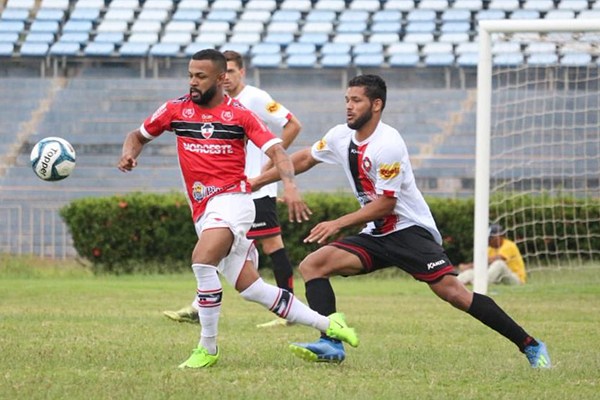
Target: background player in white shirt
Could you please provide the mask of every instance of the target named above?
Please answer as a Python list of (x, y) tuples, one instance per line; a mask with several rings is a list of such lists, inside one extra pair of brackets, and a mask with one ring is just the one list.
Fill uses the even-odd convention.
[[(441, 245), (442, 240), (428, 206), (416, 185), (406, 146), (399, 132), (380, 120), (385, 106), (387, 89), (384, 80), (376, 75), (361, 75), (350, 80), (346, 93), (346, 123), (334, 127), (318, 142), (310, 148), (294, 153), (291, 157), (297, 174), (304, 172), (321, 162), (341, 165), (346, 173), (353, 191), (361, 206), (359, 210), (342, 216), (334, 220), (319, 222), (311, 231), (305, 242), (326, 244), (305, 258), (300, 265), (299, 269), (306, 283), (306, 297), (311, 308), (326, 316), (336, 309), (335, 294), (328, 278), (335, 275), (348, 276), (369, 273), (379, 269), (395, 266), (412, 275), (415, 279), (425, 282), (436, 295), (460, 310), (464, 311), (512, 341), (527, 357), (532, 367), (550, 367), (550, 361), (545, 345), (528, 334), (515, 322), (488, 296), (470, 292), (456, 277), (453, 266)], [(345, 358), (345, 351), (342, 343), (323, 334), (318, 341), (311, 343), (297, 343), (290, 346), (297, 356), (310, 361), (339, 362)], [(328, 238), (335, 235), (343, 228), (359, 224), (366, 224), (359, 234), (326, 243)], [(277, 179), (277, 170), (271, 169), (250, 182), (254, 188)]]
[[(277, 102), (265, 91), (245, 83), (245, 69), (242, 55), (234, 51), (223, 52), (227, 62), (227, 72), (224, 84), (225, 92), (257, 115), (270, 127), (281, 129), (282, 146), (286, 149), (290, 146), (301, 130), (301, 123), (285, 106)], [(293, 268), (284, 245), (276, 209), (277, 183), (271, 183), (252, 193), (256, 212), (255, 220), (247, 236), (251, 239), (257, 240), (261, 246), (263, 253), (271, 258), (275, 280), (278, 287), (293, 293)], [(258, 176), (266, 166), (270, 165), (270, 159), (257, 147), (252, 143), (248, 141), (245, 174), (250, 178)], [(177, 311), (165, 311), (164, 313), (168, 318), (182, 322), (198, 322), (197, 311), (192, 307), (185, 307)], [(278, 318), (272, 321), (257, 325), (259, 327), (267, 327), (287, 325), (288, 321), (284, 319)]]
[(254, 207), (245, 173), (245, 147), (248, 140), (253, 142), (272, 159), (279, 172), (284, 177), (284, 199), (289, 208), (289, 218), (298, 222), (308, 218), (309, 211), (298, 193), (294, 180), (293, 167), (279, 140), (258, 117), (235, 100), (224, 94), (223, 87), (226, 71), (226, 60), (220, 52), (207, 48), (194, 54), (189, 64), (189, 94), (165, 103), (125, 138), (118, 168), (126, 173), (137, 166), (138, 158), (146, 144), (166, 131), (172, 131), (177, 137), (177, 153), (186, 194), (189, 202), (198, 239), (192, 254), (192, 266), (197, 282), (197, 306), (201, 326), (200, 341), (190, 357), (178, 367), (183, 368), (205, 368), (215, 364), (220, 356), (217, 337), (223, 289), (217, 271), (247, 300), (263, 305), (280, 317), (330, 333), (354, 346), (358, 346), (358, 339), (352, 328), (347, 327), (341, 314), (325, 317), (312, 310), (287, 291), (266, 283), (259, 277), (256, 266), (255, 247), (246, 235), (255, 217)]

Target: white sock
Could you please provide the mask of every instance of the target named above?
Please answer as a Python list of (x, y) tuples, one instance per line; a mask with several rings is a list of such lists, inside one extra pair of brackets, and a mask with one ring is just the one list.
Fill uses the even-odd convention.
[(325, 316), (319, 314), (313, 310), (296, 298), (288, 291), (266, 283), (259, 277), (255, 282), (246, 289), (240, 293), (243, 298), (249, 301), (259, 303), (282, 318), (284, 318), (291, 322), (313, 327), (324, 333), (329, 326), (329, 319)]
[(197, 291), (196, 306), (198, 313), (201, 326), (201, 335), (199, 345), (207, 349), (209, 354), (216, 354), (217, 350), (217, 344), (218, 324), (220, 315), (222, 296), (222, 286), (218, 276), (216, 267), (204, 264), (193, 264), (192, 267), (197, 280)]

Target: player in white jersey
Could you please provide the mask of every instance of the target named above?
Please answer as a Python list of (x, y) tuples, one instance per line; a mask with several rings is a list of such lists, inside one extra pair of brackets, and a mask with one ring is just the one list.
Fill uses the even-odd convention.
[(127, 134), (118, 168), (125, 173), (134, 169), (145, 145), (166, 131), (171, 131), (177, 136), (177, 153), (183, 180), (198, 238), (192, 254), (192, 266), (197, 282), (197, 307), (201, 326), (200, 341), (190, 357), (178, 367), (183, 368), (204, 368), (215, 364), (220, 357), (217, 336), (223, 290), (218, 272), (248, 301), (259, 303), (280, 317), (330, 333), (354, 346), (358, 346), (358, 339), (353, 329), (346, 325), (342, 315), (322, 316), (299, 301), (290, 292), (265, 283), (257, 273), (254, 243), (245, 237), (255, 216), (249, 183), (245, 174), (245, 147), (248, 140), (252, 141), (270, 157), (284, 179), (284, 199), (289, 208), (289, 218), (299, 222), (308, 218), (309, 211), (297, 191), (294, 180), (293, 167), (280, 142), (257, 116), (235, 100), (224, 94), (223, 87), (226, 71), (226, 58), (217, 50), (207, 49), (194, 54), (189, 64), (189, 94), (167, 102), (146, 119), (141, 127)]
[[(362, 208), (334, 220), (320, 222), (311, 230), (304, 242), (326, 244), (304, 258), (299, 268), (305, 282), (307, 300), (312, 309), (326, 315), (336, 310), (335, 295), (328, 277), (337, 275), (348, 276), (369, 273), (379, 269), (395, 266), (412, 275), (415, 279), (425, 282), (437, 296), (459, 309), (466, 312), (511, 341), (526, 355), (532, 367), (550, 367), (550, 361), (545, 345), (528, 334), (515, 322), (489, 297), (471, 292), (456, 278), (453, 266), (441, 245), (442, 240), (428, 206), (416, 185), (406, 146), (399, 132), (380, 120), (386, 101), (386, 83), (377, 75), (361, 75), (350, 80), (346, 94), (346, 124), (336, 126), (310, 148), (294, 153), (292, 159), (296, 173), (304, 172), (321, 162), (341, 165)], [(343, 343), (324, 334), (314, 343), (293, 343), (290, 348), (297, 356), (310, 361), (340, 362), (346, 357)], [(367, 224), (360, 233), (327, 243), (328, 238), (335, 235), (343, 228), (359, 224)], [(278, 172), (273, 168), (250, 182), (254, 188), (277, 180)]]
[[(269, 127), (281, 129), (282, 146), (286, 149), (291, 145), (301, 130), (301, 123), (285, 106), (277, 102), (265, 91), (245, 83), (245, 70), (242, 54), (229, 50), (223, 53), (227, 61), (227, 72), (224, 84), (225, 92), (261, 118)], [(252, 193), (256, 214), (253, 224), (247, 235), (249, 239), (256, 240), (260, 245), (264, 254), (271, 258), (275, 280), (278, 287), (293, 293), (293, 268), (284, 245), (276, 209), (277, 183), (271, 183)], [(246, 149), (246, 162), (245, 173), (247, 177), (252, 178), (258, 176), (269, 163), (270, 159), (256, 146), (252, 142), (248, 142)], [(164, 315), (175, 321), (197, 323), (198, 319), (197, 312), (193, 306), (188, 306), (176, 311), (165, 311)], [(256, 326), (262, 328), (288, 325), (289, 321), (280, 318)]]

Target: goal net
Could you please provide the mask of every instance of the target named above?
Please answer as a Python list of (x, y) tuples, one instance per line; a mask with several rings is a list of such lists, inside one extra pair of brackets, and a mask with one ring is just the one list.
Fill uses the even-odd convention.
[(516, 242), (522, 253), (528, 270), (544, 267), (580, 266), (600, 259), (600, 83), (599, 64), (600, 20), (539, 21), (481, 21), (480, 26), (480, 62), (478, 66), (478, 86), (475, 230), (475, 291), (485, 293), (487, 289), (487, 228), (489, 223), (500, 223), (507, 231), (507, 237)]

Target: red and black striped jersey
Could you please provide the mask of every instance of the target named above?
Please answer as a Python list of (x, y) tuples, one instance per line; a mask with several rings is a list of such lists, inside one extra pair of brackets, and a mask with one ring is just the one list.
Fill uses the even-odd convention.
[(173, 132), (177, 139), (177, 153), (183, 181), (195, 222), (202, 215), (209, 199), (217, 194), (233, 192), (252, 192), (245, 173), (246, 147), (248, 139), (264, 152), (274, 144), (281, 142), (256, 115), (232, 98), (226, 96), (221, 104), (213, 108), (202, 108), (194, 103), (188, 94), (178, 99), (167, 101), (145, 120), (140, 129), (141, 133), (150, 140), (157, 137), (167, 130)]

